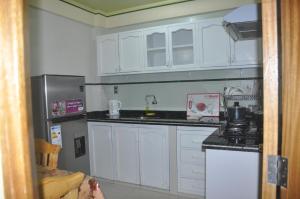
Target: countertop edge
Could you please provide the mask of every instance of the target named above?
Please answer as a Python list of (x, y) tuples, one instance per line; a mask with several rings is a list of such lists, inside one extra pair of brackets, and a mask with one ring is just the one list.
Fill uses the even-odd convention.
[(202, 123), (188, 122), (190, 121), (183, 122), (179, 121), (177, 122), (175, 121), (171, 122), (165, 121), (141, 120), (127, 120), (121, 119), (123, 120), (117, 119), (103, 119), (97, 118), (99, 119), (87, 119), (88, 122), (100, 122), (115, 123), (119, 123), (136, 124), (140, 124), (159, 125), (163, 125), (182, 126), (187, 126), (206, 127), (213, 127), (218, 128), (222, 126), (222, 124), (210, 124)]
[(220, 145), (206, 144), (202, 144), (202, 149), (205, 150), (209, 149), (222, 150), (236, 151), (247, 152), (255, 152), (262, 153), (262, 150), (258, 147), (244, 147), (236, 146)]

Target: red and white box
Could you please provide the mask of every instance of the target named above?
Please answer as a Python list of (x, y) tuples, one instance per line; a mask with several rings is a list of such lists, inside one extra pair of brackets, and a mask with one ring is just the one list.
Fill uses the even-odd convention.
[(198, 119), (204, 116), (209, 116), (214, 117), (219, 116), (220, 110), (220, 93), (190, 93), (192, 94), (187, 94), (187, 102), (186, 106), (187, 114), (187, 119)]

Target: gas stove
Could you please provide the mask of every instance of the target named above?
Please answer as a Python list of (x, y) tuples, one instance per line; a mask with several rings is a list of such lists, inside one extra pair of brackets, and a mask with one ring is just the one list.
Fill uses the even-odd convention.
[(250, 120), (240, 121), (232, 123), (227, 122), (224, 129), (218, 131), (209, 136), (203, 143), (203, 148), (213, 148), (229, 150), (252, 151), (260, 151), (262, 142), (262, 129), (257, 127), (256, 122)]
[(254, 122), (244, 120), (246, 121), (240, 121), (232, 123), (228, 123), (225, 128), (221, 136), (222, 136), (229, 141), (228, 142), (232, 144), (251, 145), (260, 142), (261, 136), (261, 130), (256, 126)]

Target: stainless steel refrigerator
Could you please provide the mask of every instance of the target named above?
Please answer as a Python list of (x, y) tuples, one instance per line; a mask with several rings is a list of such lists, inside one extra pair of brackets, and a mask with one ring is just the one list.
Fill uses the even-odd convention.
[(62, 149), (60, 152), (58, 164), (58, 168), (73, 171), (80, 171), (90, 174), (87, 130), (86, 113), (85, 86), (84, 88), (85, 80), (83, 76), (48, 75), (43, 75), (41, 76), (35, 76), (31, 78), (32, 94), (33, 119), (34, 127), (34, 133), (36, 138), (42, 138), (51, 143), (61, 145)]

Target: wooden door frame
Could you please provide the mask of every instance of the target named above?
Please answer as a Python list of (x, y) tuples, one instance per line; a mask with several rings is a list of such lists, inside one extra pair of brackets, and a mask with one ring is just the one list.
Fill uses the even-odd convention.
[(36, 174), (32, 163), (34, 159), (33, 150), (33, 138), (31, 116), (30, 81), (30, 77), (26, 67), (25, 48), (25, 25), (27, 1), (23, 0), (0, 0), (0, 65), (0, 88), (1, 92), (0, 103), (0, 152), (1, 164), (0, 169), (2, 174), (1, 179), (3, 184), (0, 183), (1, 189), (3, 190), (1, 198), (19, 198), (26, 199), (37, 198), (37, 191), (35, 178)]
[(263, 36), (263, 76), (264, 100), (263, 104), (264, 108), (264, 125), (263, 150), (262, 189), (262, 199), (276, 199), (276, 186), (268, 183), (267, 179), (268, 175), (268, 155), (278, 155), (278, 144), (279, 122), (279, 76), (278, 53), (278, 15), (277, 0), (262, 0), (262, 14)]

